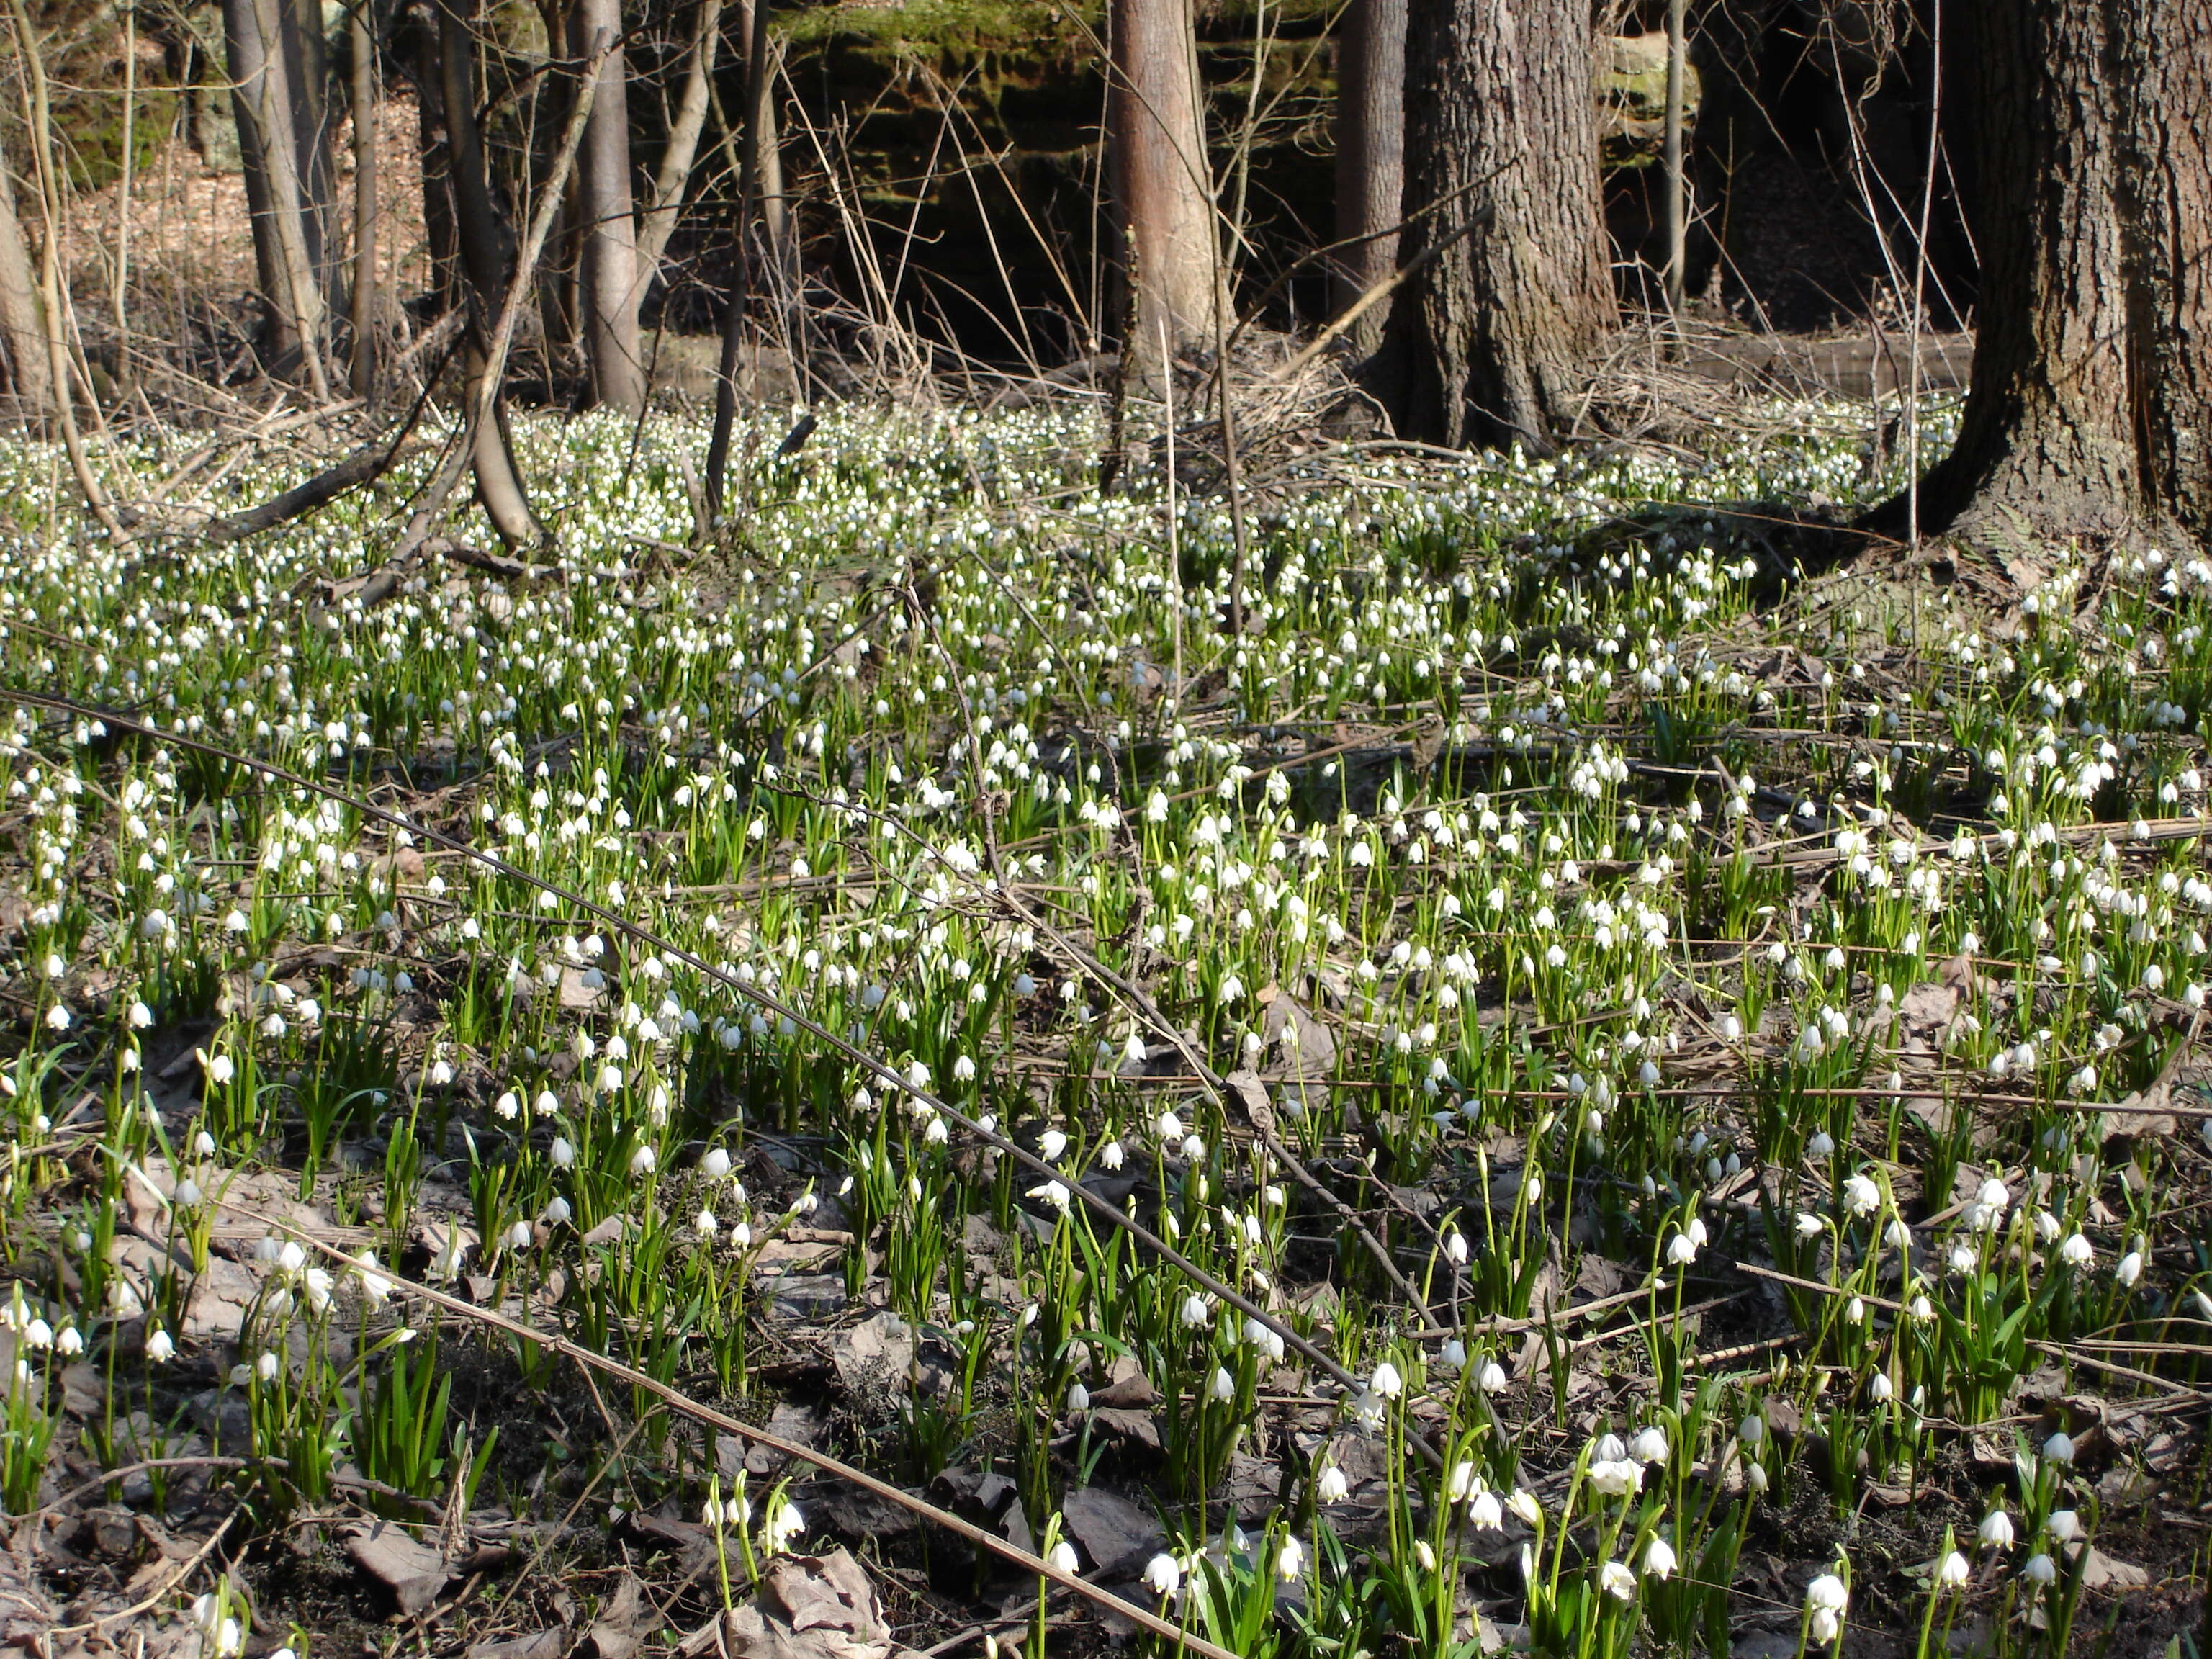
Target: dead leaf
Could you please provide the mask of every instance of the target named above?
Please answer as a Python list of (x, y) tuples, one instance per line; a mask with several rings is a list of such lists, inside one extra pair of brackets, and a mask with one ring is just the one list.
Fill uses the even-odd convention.
[(567, 1646), (567, 1632), (556, 1627), (495, 1641), (477, 1642), (465, 1649), (465, 1659), (559, 1659)]
[(858, 1392), (869, 1386), (902, 1385), (914, 1364), (916, 1345), (913, 1330), (896, 1314), (885, 1310), (836, 1334), (831, 1342), (831, 1358), (840, 1381), (848, 1392)]
[(1086, 1487), (1066, 1493), (1060, 1510), (1069, 1534), (1082, 1550), (1096, 1576), (1108, 1577), (1141, 1568), (1164, 1540), (1164, 1534), (1155, 1516), (1127, 1499), (1103, 1488)]
[(1280, 1045), (1282, 1068), (1287, 1075), (1309, 1079), (1323, 1079), (1330, 1075), (1338, 1060), (1338, 1047), (1329, 1029), (1291, 996), (1283, 994), (1268, 1006), (1262, 1029), (1263, 1040), (1270, 1045)]
[(732, 1659), (888, 1659), (893, 1641), (866, 1573), (848, 1552), (841, 1548), (822, 1557), (780, 1556), (764, 1571), (757, 1595), (686, 1640), (682, 1650), (695, 1657), (719, 1647)]
[(605, 975), (596, 967), (578, 968), (571, 966), (562, 969), (559, 989), (559, 1005), (563, 1010), (590, 1011), (603, 1008), (608, 1000)]
[(2083, 1589), (2123, 1590), (2146, 1588), (2150, 1579), (2144, 1567), (2106, 1555), (2093, 1546), (2086, 1546), (2087, 1554), (2082, 1566), (2081, 1583)]
[[(639, 1647), (641, 1628), (653, 1621), (651, 1613), (642, 1607), (642, 1586), (635, 1576), (626, 1571), (591, 1627), (587, 1638), (596, 1659), (630, 1659)], [(538, 1656), (517, 1656), (515, 1659), (539, 1659)]]
[(1136, 1408), (1148, 1407), (1157, 1402), (1160, 1395), (1133, 1357), (1118, 1354), (1110, 1361), (1107, 1382), (1090, 1392), (1093, 1407), (1111, 1408)]
[(1161, 1450), (1163, 1443), (1159, 1428), (1152, 1414), (1142, 1410), (1106, 1407), (1094, 1409), (1091, 1414), (1093, 1425), (1107, 1433), (1156, 1451)]
[(1229, 1073), (1224, 1081), (1231, 1092), (1255, 1127), (1264, 1134), (1273, 1132), (1274, 1115), (1265, 1085), (1256, 1073), (1248, 1069), (1240, 1069)]
[[(787, 1401), (778, 1403), (765, 1426), (768, 1432), (801, 1445), (812, 1447), (826, 1424), (826, 1415), (816, 1409)], [(754, 1442), (746, 1447), (742, 1458), (743, 1468), (756, 1479), (779, 1475), (791, 1461), (788, 1455)]]
[(448, 1577), (445, 1556), (392, 1523), (381, 1521), (371, 1526), (356, 1528), (349, 1533), (343, 1547), (356, 1564), (392, 1591), (401, 1611), (412, 1616), (426, 1610), (435, 1601)]

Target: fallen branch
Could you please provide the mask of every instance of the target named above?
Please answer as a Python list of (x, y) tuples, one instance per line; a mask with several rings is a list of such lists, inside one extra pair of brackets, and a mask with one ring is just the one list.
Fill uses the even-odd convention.
[[(1238, 1659), (1237, 1656), (989, 1531), (895, 1485), (804, 1443), (750, 1424), (688, 1397), (677, 1389), (596, 1351), (498, 1312), (380, 1269), (396, 1291), (528, 1342), (658, 1399), (680, 1414), (714, 1430), (739, 1437), (794, 1460), (805, 1462), (995, 1553), (1025, 1574), (1055, 1583), (1115, 1615), (1208, 1659)], [(279, 1218), (266, 1216), (220, 1197), (213, 1201), (316, 1250), (343, 1267), (356, 1266), (342, 1250)]]

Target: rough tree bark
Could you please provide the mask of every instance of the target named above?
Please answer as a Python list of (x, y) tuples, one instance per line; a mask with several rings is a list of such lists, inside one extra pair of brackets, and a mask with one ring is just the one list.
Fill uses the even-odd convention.
[(349, 19), (350, 89), (355, 174), (354, 273), (352, 284), (350, 381), (355, 395), (365, 400), (372, 398), (375, 382), (378, 315), (377, 210), (378, 173), (376, 143), (378, 110), (376, 83), (378, 36), (374, 23), (373, 0), (358, 0)]
[(630, 170), (626, 69), (619, 42), (622, 33), (620, 0), (575, 0), (571, 22), (570, 50), (580, 61), (605, 51), (577, 173), (577, 199), (581, 222), (586, 345), (595, 400), (634, 415), (644, 410), (646, 382), (639, 315), (641, 296)]
[[(1987, 0), (1966, 9), (1968, 60), (1978, 71), (1973, 138), (1980, 161), (1980, 316), (1970, 392), (1955, 446), (1920, 484), (1921, 526), (2002, 544), (2016, 536), (2121, 538), (2139, 532), (2212, 534), (2212, 15), (2197, 0)], [(1902, 502), (1892, 502), (1874, 520), (1881, 528), (1901, 519)]]
[[(483, 406), (486, 381), (493, 373), (490, 333), (511, 276), (515, 252), (511, 228), (494, 202), (474, 102), (476, 43), (469, 16), (461, 9), (472, 0), (437, 0), (437, 40), (449, 203), (466, 296), (467, 342), (464, 355), (466, 395), (471, 410)], [(511, 546), (534, 543), (543, 538), (513, 456), (502, 402), (493, 387), (489, 401), (492, 417), (476, 423), (471, 460), (478, 498), (500, 536)]]
[(637, 241), (637, 260), (641, 283), (650, 285), (672, 234), (696, 161), (709, 105), (714, 71), (719, 51), (723, 0), (698, 0), (683, 89), (661, 161), (656, 169), (647, 204), (640, 217)]
[(44, 430), (52, 416), (52, 381), (47, 353), (46, 327), (22, 224), (16, 211), (13, 181), (4, 161), (0, 162), (0, 356), (4, 356), (9, 401), (15, 417), (33, 430)]
[[(1401, 436), (1453, 447), (1520, 445), (1547, 453), (1572, 417), (1589, 366), (1615, 313), (1602, 216), (1593, 79), (1595, 37), (1588, 0), (1410, 0), (1407, 51), (1405, 259), (1409, 264), (1439, 249), (1398, 289), (1377, 381)], [(1473, 234), (1450, 239), (1472, 219), (1481, 222)]]
[[(726, 476), (737, 410), (737, 374), (757, 265), (779, 266), (784, 257), (781, 176), (770, 78), (772, 60), (766, 0), (738, 0), (738, 32), (745, 45), (745, 67), (732, 283), (721, 324), (715, 405), (703, 483), (709, 522), (721, 517)], [(761, 249), (757, 259), (753, 245), (757, 212)]]
[(1139, 340), (1155, 340), (1164, 323), (1173, 338), (1211, 349), (1216, 332), (1218, 245), (1197, 74), (1191, 0), (1111, 0), (1109, 21), (1110, 76), (1108, 116), (1111, 184), (1127, 279), (1133, 266), (1137, 291), (1134, 321)]
[[(1335, 237), (1339, 244), (1332, 270), (1333, 310), (1340, 314), (1396, 270), (1403, 184), (1407, 0), (1352, 0), (1344, 14), (1339, 58), (1339, 92), (1336, 109)], [(1375, 307), (1345, 331), (1363, 356), (1381, 344), (1386, 313)]]
[(330, 274), (324, 259), (329, 169), (314, 77), (321, 67), (319, 15), (312, 41), (302, 28), (302, 0), (222, 0), (225, 36), (241, 160), (264, 311), (264, 354), (271, 373), (289, 374), (303, 368), (317, 397), (328, 396), (325, 360)]

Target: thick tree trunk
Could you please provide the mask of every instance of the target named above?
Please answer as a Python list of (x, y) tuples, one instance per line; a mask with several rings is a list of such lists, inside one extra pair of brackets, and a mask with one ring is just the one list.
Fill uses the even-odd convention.
[[(1592, 357), (1615, 315), (1601, 207), (1593, 76), (1595, 40), (1588, 0), (1410, 0), (1407, 56), (1406, 128), (1405, 261), (1423, 263), (1396, 294), (1379, 382), (1401, 436), (1454, 447), (1520, 445), (1546, 453), (1573, 417)], [(1472, 220), (1474, 234), (1453, 238)]]
[[(1333, 310), (1340, 314), (1397, 269), (1404, 173), (1404, 94), (1406, 68), (1407, 0), (1352, 0), (1344, 14), (1339, 57), (1339, 91), (1336, 112), (1335, 236), (1339, 244), (1332, 268)], [(1364, 356), (1381, 344), (1386, 311), (1375, 306), (1345, 331)]]
[[(2212, 18), (2195, 0), (1992, 0), (1968, 9), (1981, 185), (1979, 325), (1969, 397), (1954, 448), (1929, 471), (1919, 491), (1920, 526), (1976, 539), (2115, 536), (2173, 522), (2200, 536), (2212, 531)], [(1896, 519), (1895, 502), (1875, 522)]]
[(0, 350), (4, 350), (6, 378), (13, 412), (27, 427), (43, 430), (53, 416), (52, 379), (48, 358), (46, 327), (24, 231), (15, 207), (13, 181), (4, 161), (0, 161)]
[(604, 52), (578, 171), (578, 201), (582, 223), (582, 266), (586, 350), (596, 400), (633, 415), (643, 410), (646, 388), (639, 313), (641, 297), (630, 173), (625, 61), (618, 43), (622, 33), (619, 0), (574, 0), (570, 49), (580, 60)]
[[(482, 408), (486, 380), (493, 373), (490, 334), (511, 276), (515, 250), (511, 229), (494, 203), (474, 104), (475, 43), (469, 20), (459, 9), (470, 0), (438, 0), (439, 56), (452, 212), (467, 293), (468, 334), (464, 354), (466, 394), (470, 409)], [(543, 537), (512, 454), (502, 403), (495, 386), (489, 402), (493, 417), (477, 423), (471, 459), (478, 498), (500, 536), (512, 546), (532, 543)]]
[(1156, 339), (1163, 324), (1175, 340), (1212, 349), (1216, 331), (1218, 243), (1197, 75), (1191, 0), (1111, 0), (1109, 21), (1111, 62), (1108, 118), (1112, 186), (1126, 281), (1133, 270), (1137, 292), (1135, 322), (1140, 341)]

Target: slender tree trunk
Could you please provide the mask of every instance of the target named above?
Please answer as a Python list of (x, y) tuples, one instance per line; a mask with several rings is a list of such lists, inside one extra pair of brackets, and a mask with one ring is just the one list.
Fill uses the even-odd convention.
[(1686, 267), (1686, 182), (1684, 157), (1686, 0), (1669, 0), (1667, 23), (1668, 52), (1663, 115), (1664, 228), (1667, 248), (1662, 288), (1669, 315), (1679, 329), (1683, 306)]
[[(1335, 236), (1340, 244), (1332, 269), (1332, 309), (1340, 315), (1397, 269), (1404, 174), (1407, 0), (1352, 0), (1344, 15), (1339, 59), (1339, 91), (1336, 112)], [(1345, 331), (1363, 356), (1381, 344), (1386, 313), (1377, 306)]]
[(1110, 0), (1109, 133), (1112, 186), (1126, 279), (1138, 284), (1137, 325), (1140, 338), (1152, 338), (1164, 322), (1176, 341), (1211, 348), (1215, 334), (1218, 251), (1197, 76), (1191, 0)]
[(646, 380), (639, 319), (640, 299), (629, 143), (626, 67), (618, 41), (622, 32), (620, 0), (574, 0), (571, 50), (580, 59), (606, 49), (599, 75), (578, 173), (578, 198), (582, 218), (586, 337), (594, 393), (598, 401), (634, 415), (644, 410)]
[(641, 216), (637, 242), (637, 261), (641, 280), (648, 285), (657, 270), (675, 225), (694, 167), (709, 106), (713, 74), (719, 50), (723, 0), (698, 0), (693, 40), (687, 56), (685, 80), (662, 159), (653, 181), (649, 204)]
[(373, 0), (357, 0), (350, 21), (351, 81), (350, 85), (355, 174), (354, 249), (355, 264), (351, 298), (352, 348), (349, 378), (355, 395), (367, 401), (374, 393), (376, 367), (378, 313), (378, 187), (376, 145), (378, 106), (376, 83), (378, 38), (373, 25)]
[(461, 270), (458, 226), (455, 219), (450, 143), (446, 123), (438, 15), (430, 0), (404, 2), (394, 20), (398, 63), (404, 64), (415, 95), (424, 229), (434, 293), (447, 309), (465, 301), (465, 280)]
[(283, 373), (295, 364), (303, 365), (311, 387), (319, 398), (329, 395), (324, 359), (326, 313), (324, 274), (319, 268), (322, 246), (301, 138), (313, 131), (301, 106), (307, 54), (299, 36), (295, 0), (224, 0), (223, 7), (236, 117), (267, 322), (266, 349), (272, 372)]
[[(2212, 532), (2212, 18), (2196, 0), (1989, 0), (1966, 9), (1978, 85), (1974, 138), (1979, 155), (1979, 325), (1969, 395), (1955, 446), (1923, 480), (1918, 496), (1920, 526), (1997, 544), (2033, 537), (2114, 537), (2177, 525), (2201, 537)], [(1886, 526), (1898, 513), (1894, 502), (1875, 519)]]
[(0, 347), (3, 345), (9, 387), (15, 415), (33, 430), (44, 429), (53, 417), (53, 384), (48, 356), (46, 326), (22, 223), (16, 211), (13, 180), (4, 161), (0, 161)]
[[(1594, 37), (1588, 0), (1410, 0), (1407, 47), (1406, 213), (1410, 221), (1402, 254), (1409, 263), (1442, 246), (1398, 291), (1389, 327), (1388, 372), (1376, 378), (1401, 436), (1454, 447), (1519, 445), (1547, 453), (1571, 420), (1591, 361), (1615, 313), (1602, 216), (1593, 81)], [(1471, 219), (1481, 222), (1474, 234), (1450, 240)]]
[(478, 498), (500, 536), (512, 546), (532, 543), (542, 538), (513, 454), (498, 388), (486, 384), (493, 374), (490, 334), (511, 276), (515, 251), (511, 229), (494, 203), (474, 104), (476, 44), (469, 19), (459, 9), (470, 0), (438, 0), (439, 52), (453, 213), (467, 293), (468, 337), (465, 351), (465, 381), (471, 410), (489, 406), (492, 417), (476, 422), (471, 458)]
[[(743, 125), (732, 281), (722, 321), (714, 413), (706, 465), (704, 492), (710, 522), (721, 515), (728, 459), (737, 410), (737, 375), (757, 263), (753, 253), (754, 214), (760, 198), (763, 159), (776, 149), (773, 131), (763, 131), (773, 118), (773, 102), (767, 85), (769, 60), (766, 0), (738, 0), (740, 35), (747, 44)], [(763, 213), (761, 228), (771, 258), (775, 258), (774, 234)]]

